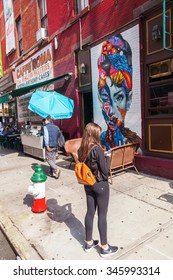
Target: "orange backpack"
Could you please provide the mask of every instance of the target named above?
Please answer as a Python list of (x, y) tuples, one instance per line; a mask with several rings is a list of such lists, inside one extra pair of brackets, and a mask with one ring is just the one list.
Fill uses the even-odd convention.
[(83, 162), (78, 162), (77, 164), (76, 162), (75, 169), (75, 173), (79, 184), (91, 185), (91, 186), (95, 184), (96, 182), (95, 176), (93, 174), (89, 167)]
[[(79, 184), (90, 185), (92, 186), (93, 185), (96, 183), (96, 179), (89, 167), (85, 164), (85, 160), (84, 162), (80, 162), (76, 157), (75, 159), (76, 162), (75, 167), (75, 173)], [(90, 152), (92, 150), (91, 148)]]

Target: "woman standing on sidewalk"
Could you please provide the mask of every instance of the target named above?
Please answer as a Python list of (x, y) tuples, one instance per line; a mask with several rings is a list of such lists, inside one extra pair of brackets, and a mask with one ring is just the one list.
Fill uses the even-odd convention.
[(85, 128), (84, 133), (82, 139), (81, 145), (78, 152), (79, 160), (82, 161), (86, 160), (85, 162), (91, 170), (95, 176), (97, 182), (92, 186), (84, 185), (86, 195), (87, 207), (87, 212), (85, 218), (85, 224), (86, 240), (85, 251), (90, 252), (93, 248), (97, 246), (99, 242), (98, 240), (93, 240), (92, 234), (93, 232), (93, 222), (95, 213), (97, 208), (98, 216), (98, 228), (100, 236), (101, 246), (101, 250), (100, 255), (103, 257), (109, 256), (115, 254), (118, 250), (118, 246), (110, 246), (107, 241), (107, 215), (109, 199), (109, 192), (108, 175), (110, 163), (110, 155), (104, 155), (104, 151), (100, 143), (100, 139), (101, 127), (94, 123), (89, 123)]

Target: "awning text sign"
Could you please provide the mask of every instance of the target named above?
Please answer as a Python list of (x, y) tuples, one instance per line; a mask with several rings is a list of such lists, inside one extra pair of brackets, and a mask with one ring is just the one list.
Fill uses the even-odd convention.
[(52, 50), (51, 45), (48, 45), (23, 63), (16, 67), (15, 71), (16, 85), (16, 89), (24, 87), (41, 82), (51, 79), (53, 76)]

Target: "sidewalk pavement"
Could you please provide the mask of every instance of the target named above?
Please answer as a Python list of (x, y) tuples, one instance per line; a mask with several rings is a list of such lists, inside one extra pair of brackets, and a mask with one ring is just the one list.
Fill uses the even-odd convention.
[[(58, 180), (48, 177), (45, 183), (46, 187), (46, 197), (48, 210), (42, 213), (34, 213), (30, 210), (33, 204), (33, 196), (28, 193), (28, 187), (31, 183), (31, 178), (37, 164), (41, 164), (45, 173), (49, 170), (47, 163), (38, 159), (10, 150), (0, 149), (0, 225), (10, 240), (21, 259), (36, 260), (102, 260), (99, 254), (100, 247), (93, 249), (89, 254), (83, 251), (85, 235), (84, 226), (84, 218), (86, 209), (85, 194), (82, 185), (77, 184), (76, 178), (74, 172), (74, 166), (69, 170), (69, 158), (61, 154), (56, 164), (61, 168), (61, 175)], [(173, 181), (144, 174), (137, 175), (134, 170), (125, 172), (119, 174), (113, 178), (113, 183), (110, 187), (110, 199), (108, 215), (108, 238), (109, 244), (121, 247), (118, 253), (107, 259), (136, 260), (169, 260), (173, 258)], [(99, 239), (99, 235), (97, 227), (97, 215), (94, 222), (94, 230), (93, 239)]]

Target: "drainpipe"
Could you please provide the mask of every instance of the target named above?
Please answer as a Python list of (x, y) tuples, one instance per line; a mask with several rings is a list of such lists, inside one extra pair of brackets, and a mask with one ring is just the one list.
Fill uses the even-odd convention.
[(82, 29), (81, 22), (81, 18), (79, 18), (79, 30), (80, 34), (79, 32), (80, 40), (80, 50), (82, 50)]

